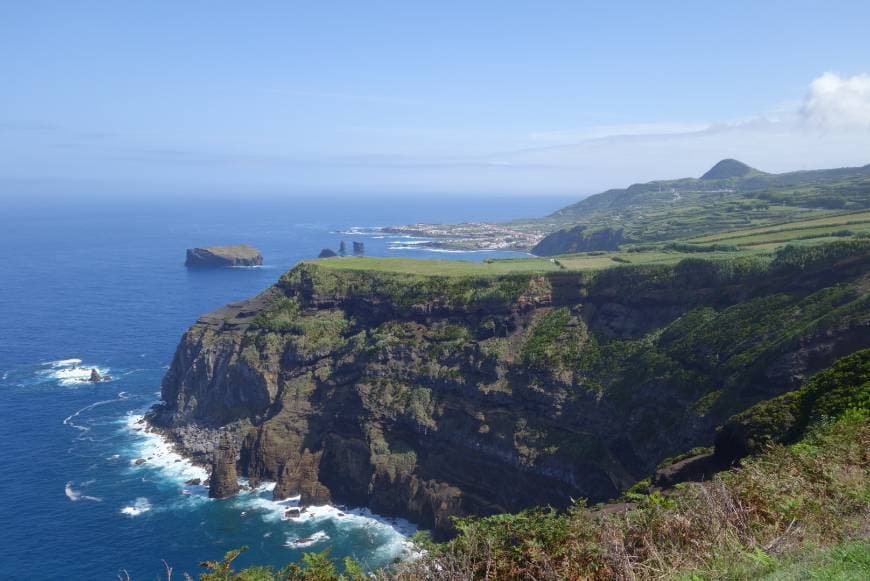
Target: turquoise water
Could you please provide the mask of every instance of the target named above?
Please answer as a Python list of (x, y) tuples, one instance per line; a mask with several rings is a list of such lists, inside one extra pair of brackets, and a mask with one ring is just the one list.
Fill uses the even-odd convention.
[[(431, 197), (408, 199), (306, 199), (252, 202), (101, 202), (7, 203), (2, 216), (0, 278), (0, 442), (0, 464), (5, 469), (0, 492), (0, 579), (105, 579), (125, 569), (135, 579), (154, 579), (167, 560), (178, 572), (198, 573), (200, 560), (220, 557), (225, 551), (245, 544), (251, 548), (238, 562), (283, 564), (298, 559), (303, 551), (329, 549), (334, 557), (350, 555), (371, 567), (386, 563), (406, 551), (404, 536), (415, 530), (412, 523), (376, 517), (363, 508), (349, 507), (343, 514), (325, 509), (299, 521), (281, 520), (284, 507), (271, 501), (267, 487), (222, 502), (208, 499), (204, 488), (183, 484), (202, 472), (171, 453), (162, 441), (137, 430), (136, 418), (159, 399), (159, 385), (181, 334), (200, 314), (264, 289), (301, 258), (315, 257), (325, 245), (336, 249), (340, 240), (363, 240), (370, 255), (478, 260), (512, 253), (431, 253), (394, 238), (339, 234), (347, 229), (421, 221), (446, 222), (541, 215), (564, 205), (565, 199), (460, 199)], [(189, 271), (182, 266), (187, 246), (248, 242), (260, 248), (266, 260), (263, 268)], [(96, 385), (84, 381), (94, 367), (113, 379)], [(138, 466), (133, 463), (138, 457), (149, 460)]]

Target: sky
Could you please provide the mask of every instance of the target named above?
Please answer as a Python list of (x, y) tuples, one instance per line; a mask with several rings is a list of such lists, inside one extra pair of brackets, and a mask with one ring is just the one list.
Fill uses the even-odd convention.
[(599, 2), (571, 1), (306, 2), (152, 1), (147, 2), (7, 0), (0, 3), (0, 196), (36, 192), (178, 193), (201, 191), (288, 195), (322, 192), (581, 195), (641, 181), (699, 175), (720, 159), (732, 156), (763, 170), (776, 172), (870, 163), (870, 2), (827, 0)]

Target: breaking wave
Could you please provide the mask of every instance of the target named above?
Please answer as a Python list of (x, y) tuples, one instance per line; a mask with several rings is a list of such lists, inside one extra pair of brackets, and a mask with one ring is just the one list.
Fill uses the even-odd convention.
[(73, 481), (68, 481), (65, 486), (65, 494), (70, 501), (75, 502), (85, 500), (98, 502), (102, 502), (102, 498), (86, 495), (85, 496), (82, 492), (78, 491), (73, 488)]
[(151, 510), (152, 506), (146, 497), (138, 497), (132, 505), (123, 507), (120, 511), (123, 514), (133, 517), (143, 514)]

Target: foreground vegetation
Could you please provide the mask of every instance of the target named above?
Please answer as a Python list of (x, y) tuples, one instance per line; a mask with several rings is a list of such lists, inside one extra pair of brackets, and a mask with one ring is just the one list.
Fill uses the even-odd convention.
[[(620, 503), (588, 508), (581, 501), (564, 513), (544, 508), (484, 518), (458, 519), (458, 536), (446, 544), (433, 544), (420, 534), (415, 540), (421, 553), (418, 558), (372, 574), (381, 579), (692, 579), (865, 579), (870, 577), (870, 478), (870, 349), (843, 358), (796, 391), (759, 404), (731, 419), (724, 428), (745, 427), (741, 432), (757, 454), (743, 460), (738, 468), (722, 472), (709, 481), (682, 483), (669, 490), (653, 489), (644, 481), (627, 493)], [(326, 552), (305, 555), (302, 561), (279, 570), (257, 566), (235, 571), (232, 564), (241, 552), (232, 550), (222, 561), (205, 562), (201, 581), (352, 580), (365, 578), (362, 568), (351, 560), (335, 564)]]

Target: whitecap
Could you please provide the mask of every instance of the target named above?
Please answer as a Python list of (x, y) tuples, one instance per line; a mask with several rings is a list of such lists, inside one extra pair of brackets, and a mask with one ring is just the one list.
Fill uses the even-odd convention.
[(132, 505), (123, 507), (120, 511), (123, 514), (134, 517), (142, 514), (151, 510), (152, 506), (146, 497), (138, 497)]
[[(265, 483), (255, 490), (238, 495), (237, 502), (239, 507), (259, 513), (265, 523), (279, 523), (283, 521), (294, 527), (302, 525), (315, 526), (319, 528), (330, 525), (344, 534), (352, 534), (356, 531), (364, 531), (370, 537), (373, 550), (379, 560), (387, 561), (398, 557), (407, 558), (413, 556), (413, 546), (408, 538), (418, 530), (414, 524), (404, 519), (384, 517), (371, 512), (368, 508), (345, 509), (330, 505), (299, 507), (300, 497), (296, 496), (282, 500), (273, 500), (270, 494), (262, 494), (274, 490), (275, 483)], [(299, 510), (298, 516), (286, 516), (290, 508)], [(288, 542), (288, 546), (296, 547), (306, 546)]]
[[(157, 469), (163, 477), (181, 486), (188, 481), (198, 479), (204, 482), (208, 477), (208, 473), (205, 468), (195, 465), (176, 451), (171, 443), (163, 436), (150, 430), (143, 416), (131, 413), (125, 417), (126, 428), (137, 438), (133, 448), (134, 457), (130, 459), (131, 469)], [(206, 487), (200, 486), (190, 488), (197, 492)], [(136, 464), (137, 459), (148, 459), (145, 463)]]
[(50, 368), (38, 372), (40, 374), (56, 380), (63, 386), (68, 386), (91, 383), (90, 380), (92, 370), (96, 370), (102, 377), (109, 377), (109, 368), (93, 365), (83, 365), (81, 359), (75, 358), (70, 358), (51, 362), (43, 363)]
[[(70, 481), (65, 484), (65, 494), (69, 500), (73, 502), (77, 502), (82, 500), (86, 500), (98, 502), (102, 502), (102, 498), (82, 494), (81, 492), (74, 489), (72, 485), (74, 482)], [(92, 479), (89, 483), (94, 481)]]
[(63, 359), (44, 363), (42, 364), (57, 368), (58, 367), (66, 367), (75, 366), (81, 364), (82, 360), (78, 358), (72, 358), (68, 359)]
[(309, 537), (292, 537), (288, 536), (284, 546), (295, 549), (306, 548), (313, 545), (330, 539), (329, 535), (324, 531), (317, 531)]

